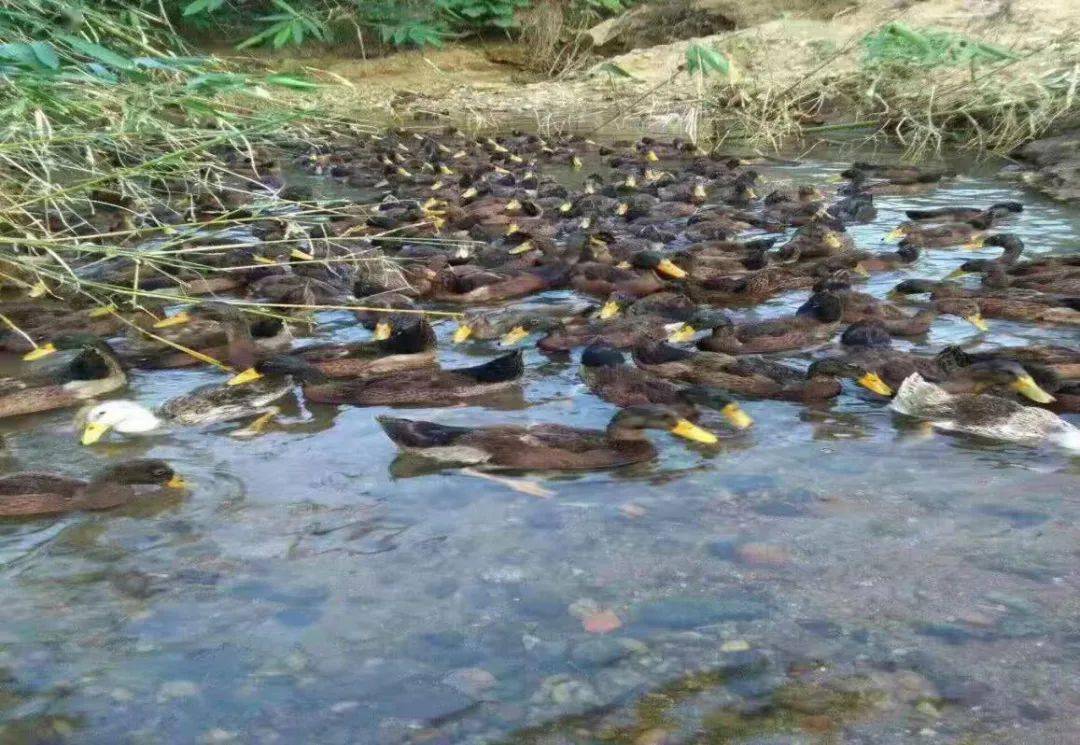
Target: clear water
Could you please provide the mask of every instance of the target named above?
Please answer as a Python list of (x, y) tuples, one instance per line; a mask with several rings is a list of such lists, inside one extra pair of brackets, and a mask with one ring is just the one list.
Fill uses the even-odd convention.
[[(224, 426), (79, 448), (69, 412), (3, 422), (5, 469), (45, 468), (84, 475), (119, 457), (166, 458), (195, 485), (184, 499), (129, 511), (0, 525), (0, 741), (321, 743), (1010, 742), (1067, 743), (1080, 728), (1080, 570), (1077, 559), (1080, 459), (1059, 451), (924, 434), (890, 414), (879, 399), (851, 390), (834, 402), (812, 407), (767, 401), (745, 403), (757, 426), (710, 449), (689, 448), (661, 434), (657, 462), (617, 472), (533, 477), (555, 494), (546, 500), (452, 470), (439, 472), (399, 456), (373, 420), (385, 410), (291, 405), (284, 423), (254, 441), (233, 440)], [(573, 367), (530, 352), (523, 389), (484, 406), (408, 413), (449, 423), (554, 421), (602, 427), (614, 409), (584, 392)], [(1013, 225), (1033, 253), (1075, 250), (1080, 212), (977, 175), (919, 199), (882, 199), (876, 224), (852, 228), (860, 247), (876, 247), (905, 207), (1021, 199), (1028, 207)], [(129, 395), (151, 404), (221, 377), (209, 370), (135, 373)], [(1076, 332), (994, 321), (984, 345), (1053, 341), (1076, 345)], [(869, 287), (881, 293), (904, 276), (942, 276), (970, 253), (932, 250), (909, 272), (875, 276)], [(943, 317), (917, 348), (977, 340), (968, 324)], [(774, 179), (821, 180), (841, 167), (819, 162), (765, 171)], [(497, 351), (481, 344), (455, 350), (442, 324), (441, 360), (449, 366)], [(336, 339), (361, 335), (345, 314), (327, 314), (325, 327)], [(791, 295), (746, 313), (758, 317), (786, 312), (803, 298)], [(609, 609), (623, 625), (602, 636), (583, 627)], [(530, 303), (561, 303), (568, 295), (554, 292)]]

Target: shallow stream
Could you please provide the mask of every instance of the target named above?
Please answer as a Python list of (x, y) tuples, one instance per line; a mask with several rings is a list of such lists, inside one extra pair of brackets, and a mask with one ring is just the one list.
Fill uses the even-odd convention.
[[(195, 485), (183, 500), (133, 510), (0, 525), (0, 742), (562, 743), (1073, 742), (1080, 727), (1080, 459), (1064, 452), (925, 433), (891, 414), (880, 399), (852, 388), (834, 402), (812, 407), (773, 401), (745, 401), (756, 426), (701, 450), (657, 435), (662, 457), (645, 467), (577, 476), (530, 475), (555, 495), (544, 500), (477, 477), (400, 458), (373, 418), (386, 410), (292, 405), (267, 435), (245, 442), (229, 437), (230, 425), (79, 448), (70, 411), (2, 422), (5, 470), (50, 469), (85, 476), (114, 458), (164, 457)], [(1010, 224), (1033, 253), (1076, 251), (1080, 213), (983, 175), (965, 177), (925, 198), (881, 199), (876, 223), (850, 228), (861, 248), (876, 248), (906, 207), (1022, 200), (1027, 209)], [(449, 423), (553, 421), (602, 428), (614, 409), (585, 392), (573, 364), (548, 360), (529, 347), (523, 388), (481, 407), (411, 411), (407, 414)], [(947, 343), (995, 345), (1049, 342), (1077, 345), (1077, 333), (993, 320), (984, 338), (962, 320), (943, 317), (916, 347), (932, 352)], [(199, 371), (135, 372), (128, 395), (151, 405), (222, 376)], [(909, 271), (875, 275), (869, 286), (879, 295), (906, 276), (939, 278), (972, 253), (932, 249)], [(438, 325), (441, 362), (450, 366), (498, 351), (491, 345), (451, 346), (452, 323)], [(813, 162), (760, 169), (773, 179), (824, 181), (840, 164)], [(335, 339), (363, 336), (350, 315), (328, 313), (321, 328)], [(806, 297), (793, 294), (742, 314), (761, 317), (787, 312)], [(566, 303), (568, 293), (551, 293), (530, 303)]]

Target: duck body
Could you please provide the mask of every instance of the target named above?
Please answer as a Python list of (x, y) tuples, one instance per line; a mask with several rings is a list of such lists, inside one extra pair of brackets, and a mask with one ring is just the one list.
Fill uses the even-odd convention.
[(398, 447), (439, 461), (463, 464), (481, 464), (491, 467), (526, 470), (593, 470), (614, 468), (652, 460), (657, 456), (657, 450), (644, 434), (644, 429), (664, 429), (683, 436), (691, 434), (701, 441), (714, 443), (716, 438), (684, 421), (672, 410), (656, 406), (636, 406), (618, 412), (605, 430), (575, 428), (557, 424), (542, 424), (529, 427), (503, 426), (477, 428), (448, 426), (430, 422), (384, 417), (377, 418), (385, 432)]
[(362, 379), (328, 380), (304, 361), (295, 358), (281, 357), (265, 361), (258, 366), (260, 372), (273, 376), (294, 375), (302, 381), (302, 388), (305, 398), (311, 402), (360, 406), (397, 405), (408, 406), (447, 406), (478, 397), (495, 393), (516, 386), (524, 370), (521, 350), (517, 350), (476, 366), (448, 370), (434, 369), (405, 370), (389, 375)]

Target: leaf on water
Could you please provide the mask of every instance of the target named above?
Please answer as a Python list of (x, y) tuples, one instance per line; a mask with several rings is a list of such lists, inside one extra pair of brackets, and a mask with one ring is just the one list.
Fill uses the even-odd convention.
[(621, 620), (613, 611), (605, 609), (586, 616), (582, 619), (584, 630), (589, 633), (604, 634), (616, 630), (622, 626)]

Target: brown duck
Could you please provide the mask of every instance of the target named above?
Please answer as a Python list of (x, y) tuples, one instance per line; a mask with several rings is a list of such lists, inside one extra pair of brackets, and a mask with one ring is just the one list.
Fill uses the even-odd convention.
[(481, 464), (491, 467), (530, 470), (591, 470), (613, 468), (654, 459), (658, 452), (646, 436), (647, 429), (666, 430), (677, 436), (708, 444), (717, 442), (716, 436), (681, 418), (676, 412), (662, 406), (646, 405), (619, 410), (604, 430), (574, 428), (556, 424), (544, 424), (527, 427), (512, 426), (476, 427), (447, 426), (431, 422), (378, 416), (378, 421), (388, 436), (399, 448), (441, 461), (459, 464)]
[(30, 517), (61, 514), (74, 511), (111, 509), (135, 502), (147, 494), (137, 486), (161, 487), (171, 489), (184, 489), (186, 484), (167, 463), (153, 458), (129, 461), (111, 466), (89, 481), (43, 472), (21, 472), (0, 477), (0, 517)]

